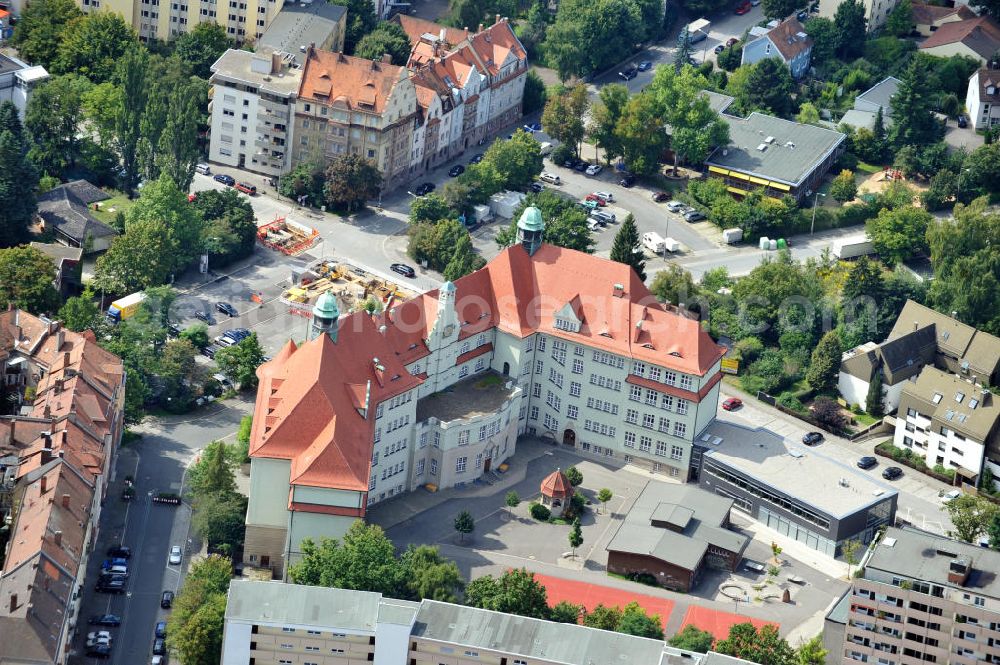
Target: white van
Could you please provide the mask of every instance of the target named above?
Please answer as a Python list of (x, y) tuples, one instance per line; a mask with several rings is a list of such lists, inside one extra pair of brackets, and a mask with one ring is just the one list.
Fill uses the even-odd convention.
[(561, 180), (558, 175), (546, 172), (542, 172), (539, 176), (539, 180), (546, 183), (554, 185), (561, 185)]
[(205, 175), (211, 175), (210, 165), (204, 163), (197, 164), (195, 169), (197, 173)]
[(549, 155), (553, 150), (553, 144), (550, 142), (542, 142), (540, 146), (540, 153), (542, 157)]

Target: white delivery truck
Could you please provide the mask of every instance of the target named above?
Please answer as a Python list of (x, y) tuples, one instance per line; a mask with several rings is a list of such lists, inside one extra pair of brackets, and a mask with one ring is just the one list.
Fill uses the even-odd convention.
[(874, 252), (873, 245), (865, 233), (852, 236), (846, 237), (835, 240), (832, 244), (831, 252), (837, 259), (848, 259), (870, 254)]
[(662, 254), (668, 251), (673, 252), (679, 251), (680, 243), (674, 239), (669, 237), (665, 238), (654, 232), (648, 232), (643, 234), (642, 241), (643, 246), (652, 252), (658, 254)]

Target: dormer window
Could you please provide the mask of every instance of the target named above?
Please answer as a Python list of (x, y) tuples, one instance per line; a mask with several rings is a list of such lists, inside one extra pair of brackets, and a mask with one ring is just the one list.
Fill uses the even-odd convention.
[(557, 329), (570, 332), (579, 332), (579, 323), (568, 319), (560, 318), (555, 318), (554, 323), (554, 327)]

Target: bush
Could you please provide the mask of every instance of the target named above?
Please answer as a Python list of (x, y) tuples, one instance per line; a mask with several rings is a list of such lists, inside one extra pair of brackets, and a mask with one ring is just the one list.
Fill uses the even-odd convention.
[(632, 581), (649, 586), (658, 587), (660, 586), (655, 576), (651, 574), (647, 573), (630, 572), (625, 575), (626, 578)]
[(551, 511), (545, 506), (539, 503), (532, 503), (529, 508), (529, 513), (533, 519), (541, 521), (548, 521), (551, 516)]
[(846, 424), (846, 419), (839, 404), (835, 401), (827, 397), (819, 397), (814, 402), (812, 408), (813, 414), (817, 421), (836, 429), (843, 428)]
[(793, 394), (789, 393), (785, 393), (778, 397), (777, 402), (781, 407), (799, 413), (806, 413), (806, 408), (798, 398)]
[(569, 145), (561, 144), (550, 153), (550, 161), (554, 164), (560, 165), (570, 159), (576, 157), (573, 150)]

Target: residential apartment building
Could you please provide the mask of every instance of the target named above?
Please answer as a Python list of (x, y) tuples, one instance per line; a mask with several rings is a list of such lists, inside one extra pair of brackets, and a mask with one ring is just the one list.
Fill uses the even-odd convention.
[(689, 317), (659, 304), (629, 266), (539, 242), (544, 228), (539, 210), (529, 207), (519, 223), (522, 242), (506, 249), (483, 269), (373, 316), (358, 312), (342, 318), (328, 302), (317, 303), (313, 338), (298, 349), (291, 342), (258, 371), (260, 379), (251, 444), (251, 485), (244, 563), (280, 571), (297, 559), (302, 537), (339, 536), (372, 505), (424, 485), (447, 487), (468, 483), (491, 471), (514, 453), (518, 434), (538, 435), (614, 464), (632, 464), (665, 478), (687, 479), (693, 440), (716, 416), (723, 350)]
[(121, 360), (99, 347), (91, 330), (81, 334), (66, 330), (57, 322), (16, 310), (0, 312), (0, 362), (3, 366), (2, 399), (17, 415), (0, 416), (0, 523), (9, 522), (10, 532), (0, 574), (0, 663), (65, 664), (76, 629), (86, 627), (79, 617), (79, 599), (91, 550), (96, 541), (100, 515), (123, 427), (125, 376)]
[(43, 66), (30, 66), (17, 58), (0, 54), (0, 102), (8, 101), (14, 104), (22, 120), (29, 101), (34, 88), (48, 80), (49, 74)]
[(967, 89), (965, 107), (972, 125), (977, 130), (983, 130), (1000, 125), (1000, 69), (978, 69), (970, 78)]
[(920, 665), (927, 663), (966, 665), (997, 662), (1000, 658), (1000, 588), (996, 576), (1000, 563), (1000, 553), (911, 528), (889, 528), (859, 568), (860, 576), (853, 579), (851, 588), (827, 615), (823, 632), (828, 664), (877, 663), (881, 665)]
[[(879, 30), (884, 24), (889, 15), (896, 6), (900, 0), (862, 0), (865, 10), (865, 15), (868, 31), (873, 32)], [(819, 16), (833, 20), (837, 9), (842, 0), (820, 0), (819, 7)]]
[(209, 112), (211, 120), (210, 161), (232, 167), (243, 168), (275, 177), (292, 169), (290, 148), (294, 134), (293, 109), (302, 78), (302, 70), (295, 66), (291, 54), (264, 48), (255, 54), (244, 50), (228, 49), (212, 66)]
[(391, 599), (371, 592), (241, 580), (230, 584), (226, 613), (221, 665), (307, 665), (374, 662), (380, 665), (469, 665), (487, 663), (514, 665), (581, 665), (617, 662), (656, 665), (741, 665), (748, 662), (712, 652), (701, 654), (666, 646), (663, 641), (565, 623), (553, 622), (429, 600), (418, 602)]
[(309, 47), (302, 71), (302, 81), (295, 107), (294, 124), (293, 163), (313, 162), (320, 163), (342, 154), (359, 155), (375, 163), (383, 175), (384, 189), (391, 190), (408, 176), (413, 132), (417, 110), (417, 96), (408, 71), (403, 67), (390, 64), (387, 57), (379, 62), (316, 49)]
[(954, 56), (965, 56), (979, 61), (983, 67), (989, 64), (1000, 50), (1000, 24), (990, 16), (983, 16), (943, 24), (918, 46), (920, 52), (929, 55), (946, 58)]
[(285, 0), (164, 0), (81, 0), (77, 0), (78, 7), (85, 13), (97, 11), (108, 11), (119, 14), (135, 29), (142, 40), (158, 39), (167, 41), (190, 31), (199, 23), (212, 22), (223, 26), (230, 38), (238, 42), (252, 42), (261, 36), (283, 7)]
[(773, 21), (765, 28), (755, 26), (750, 29), (750, 40), (743, 46), (741, 64), (745, 65), (757, 63), (767, 58), (779, 58), (788, 68), (793, 78), (799, 79), (807, 73), (810, 65), (813, 41), (806, 33), (801, 23), (794, 17), (790, 17), (781, 22)]

